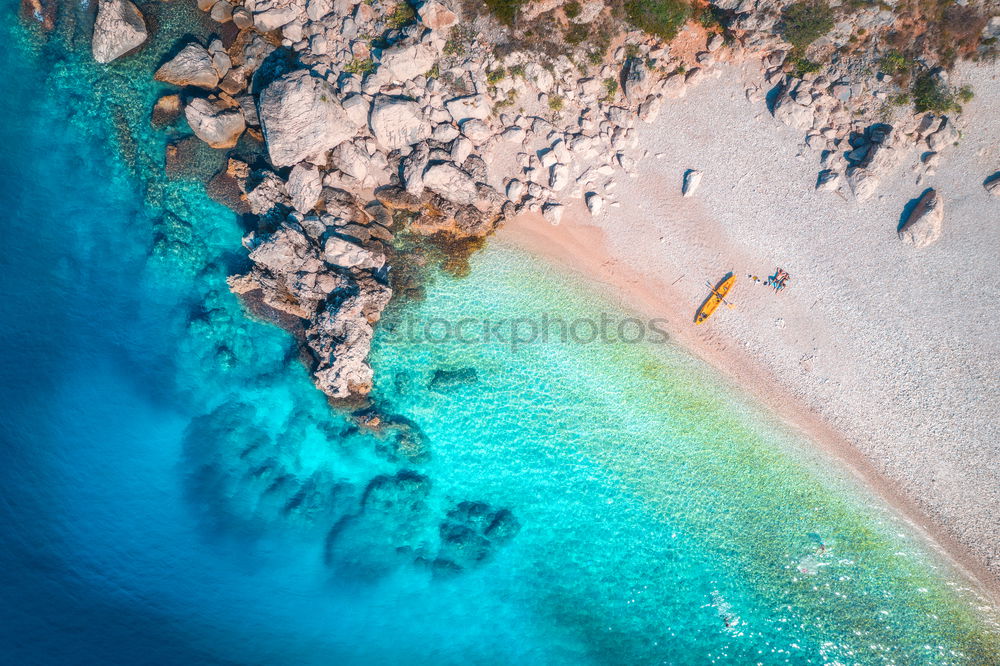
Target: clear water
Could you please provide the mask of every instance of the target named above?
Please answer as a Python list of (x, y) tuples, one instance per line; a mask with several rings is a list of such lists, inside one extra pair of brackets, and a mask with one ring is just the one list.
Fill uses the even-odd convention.
[[(377, 400), (384, 410), (412, 420), (427, 437), (430, 459), (410, 465), (378, 453), (385, 440), (360, 432), (313, 389), (287, 334), (247, 318), (225, 288), (226, 271), (239, 262), (240, 227), (234, 216), (206, 198), (199, 182), (162, 177), (163, 134), (148, 127), (147, 116), (158, 91), (149, 74), (178, 35), (205, 29), (181, 3), (160, 4), (159, 37), (139, 56), (103, 69), (88, 63), (84, 5), (66, 4), (58, 35), (42, 42), (8, 15), (0, 64), (8, 87), (0, 100), (0, 201), (3, 207), (0, 418), (4, 463), (0, 468), (0, 662), (14, 664), (687, 663), (1000, 664), (996, 619), (901, 521), (712, 373), (669, 345), (407, 343), (398, 336), (400, 325), (461, 317), (582, 316), (617, 310), (527, 257), (497, 246), (476, 257), (470, 278), (436, 278), (423, 301), (395, 309), (376, 342)], [(512, 510), (522, 530), (486, 562), (457, 575), (436, 575), (398, 547), (431, 557), (440, 549), (438, 526), (448, 510), (466, 499)], [(400, 516), (365, 515), (331, 540), (332, 526), (359, 511), (360, 496), (374, 476), (414, 468), (431, 482), (428, 498)], [(427, 388), (436, 370), (475, 368), (478, 381), (441, 390)]]

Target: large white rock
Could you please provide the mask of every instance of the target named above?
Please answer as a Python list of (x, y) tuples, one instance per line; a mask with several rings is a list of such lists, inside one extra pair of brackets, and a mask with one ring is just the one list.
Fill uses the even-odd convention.
[(438, 56), (438, 50), (429, 42), (421, 43), (397, 44), (382, 51), (378, 61), (378, 69), (373, 76), (373, 80), (382, 85), (404, 82), (426, 73), (434, 66)]
[(143, 44), (147, 38), (148, 32), (142, 14), (130, 0), (99, 0), (97, 15), (92, 40), (92, 55), (98, 63), (109, 63)]
[(796, 129), (804, 131), (812, 128), (815, 117), (815, 111), (813, 107), (804, 105), (796, 101), (793, 94), (791, 94), (786, 91), (780, 95), (775, 105), (773, 112), (774, 118)]
[(326, 241), (324, 245), (323, 257), (328, 263), (345, 268), (381, 268), (385, 262), (385, 256), (380, 253), (376, 253), (342, 238), (331, 235)]
[(266, 32), (276, 30), (298, 18), (303, 12), (303, 3), (296, 0), (258, 0), (254, 3), (253, 16), (254, 24), (259, 31)]
[(238, 105), (232, 107), (219, 99), (194, 98), (185, 108), (185, 117), (196, 136), (204, 141), (214, 148), (230, 148), (235, 146), (240, 136), (246, 128), (245, 120), (241, 109)]
[(428, 138), (431, 133), (430, 123), (424, 118), (417, 103), (407, 99), (382, 95), (376, 95), (373, 101), (369, 122), (372, 133), (381, 145), (389, 151), (403, 148)]
[(299, 70), (276, 80), (266, 87), (260, 96), (259, 115), (271, 161), (274, 166), (290, 166), (303, 161), (312, 161), (319, 158), (327, 151), (353, 136), (357, 129), (341, 105), (331, 85), (324, 80), (313, 76), (308, 70)]
[(898, 233), (901, 240), (918, 248), (926, 247), (939, 239), (941, 235), (943, 226), (943, 200), (934, 189), (929, 189), (924, 193)]
[(418, 9), (418, 13), (421, 23), (432, 30), (444, 30), (453, 26), (458, 22), (458, 18), (456, 14), (447, 7), (444, 3), (437, 0), (428, 0)]
[(460, 124), (467, 120), (472, 119), (484, 120), (489, 117), (491, 110), (489, 103), (484, 95), (470, 95), (451, 99), (445, 102), (445, 106), (455, 123)]
[(344, 98), (342, 105), (352, 123), (359, 127), (363, 126), (367, 124), (370, 111), (370, 103), (365, 99), (363, 95), (357, 93), (348, 96)]
[(872, 197), (880, 184), (880, 178), (876, 173), (864, 168), (852, 168), (848, 170), (847, 177), (848, 183), (857, 200), (860, 202), (866, 201)]
[(477, 201), (476, 184), (473, 178), (469, 174), (449, 162), (432, 164), (425, 171), (423, 175), (423, 185), (433, 192), (454, 203), (461, 205), (473, 205)]
[(458, 165), (463, 165), (473, 151), (473, 144), (468, 138), (461, 136), (456, 139), (452, 142), (450, 153), (452, 161)]
[(558, 192), (564, 189), (569, 184), (570, 176), (570, 171), (568, 166), (561, 163), (557, 163), (552, 166), (550, 170), (549, 182), (549, 186), (552, 191)]
[(700, 184), (703, 174), (701, 171), (693, 169), (689, 169), (684, 175), (682, 187), (682, 193), (684, 197), (688, 197), (693, 196)]
[(543, 216), (551, 225), (556, 226), (560, 224), (564, 210), (564, 205), (557, 203), (547, 203), (542, 208), (542, 212)]
[(314, 209), (321, 195), (323, 186), (321, 173), (315, 166), (304, 163), (293, 167), (286, 183), (286, 190), (291, 198), (293, 207), (305, 215)]
[(493, 132), (485, 122), (481, 120), (473, 118), (462, 123), (461, 128), (462, 133), (477, 146), (481, 145), (493, 136)]
[(368, 154), (352, 142), (346, 141), (336, 147), (331, 154), (331, 160), (334, 166), (342, 172), (360, 181), (364, 181), (368, 177), (371, 166), (371, 160)]
[(215, 88), (218, 84), (220, 77), (212, 56), (206, 48), (196, 43), (189, 43), (176, 56), (161, 66), (156, 72), (154, 76), (156, 80), (180, 86), (195, 86), (211, 90)]
[(593, 216), (597, 216), (603, 211), (605, 203), (604, 199), (601, 196), (594, 192), (588, 192), (586, 195), (586, 204), (590, 212)]

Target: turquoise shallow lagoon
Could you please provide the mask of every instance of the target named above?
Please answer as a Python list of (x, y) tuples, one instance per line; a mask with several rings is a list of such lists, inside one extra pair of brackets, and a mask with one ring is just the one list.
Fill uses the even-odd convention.
[[(702, 365), (668, 344), (477, 344), (409, 339), (401, 331), (461, 319), (623, 315), (535, 260), (499, 246), (478, 255), (467, 278), (436, 277), (423, 300), (393, 308), (373, 351), (379, 407), (415, 425), (427, 454), (413, 461), (385, 454), (385, 439), (360, 431), (314, 390), (287, 334), (247, 317), (225, 287), (225, 275), (241, 261), (239, 221), (208, 199), (196, 179), (167, 180), (161, 171), (165, 132), (153, 132), (146, 119), (159, 90), (149, 76), (177, 35), (203, 29), (182, 4), (160, 4), (160, 37), (141, 55), (103, 69), (90, 65), (80, 5), (67, 4), (56, 34), (43, 40), (8, 16), (0, 62), (7, 88), (0, 100), (3, 307), (1, 313), (0, 440), (3, 446), (0, 558), (0, 663), (19, 664), (751, 664), (1000, 664), (996, 618), (910, 529), (801, 440)], [(521, 530), (482, 562), (451, 575), (415, 562), (442, 552), (440, 524), (456, 504), (480, 501), (514, 514)], [(406, 469), (422, 479), (419, 498), (365, 511), (366, 487)], [(477, 379), (433, 387), (435, 372), (471, 370)]]

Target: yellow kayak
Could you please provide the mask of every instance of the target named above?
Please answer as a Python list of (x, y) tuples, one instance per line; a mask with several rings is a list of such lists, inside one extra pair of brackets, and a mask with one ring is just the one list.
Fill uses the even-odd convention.
[(707, 320), (714, 312), (727, 294), (735, 282), (736, 278), (736, 274), (730, 273), (723, 278), (697, 311), (695, 319), (695, 324), (700, 324)]

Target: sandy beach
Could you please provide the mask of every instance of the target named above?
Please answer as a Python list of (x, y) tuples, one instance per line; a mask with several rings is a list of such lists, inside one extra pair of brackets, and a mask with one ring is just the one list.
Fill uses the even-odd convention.
[[(1000, 104), (1000, 65), (965, 67), (961, 77), (977, 92), (959, 121), (963, 137), (948, 151), (937, 173), (917, 183), (915, 150), (884, 180), (874, 199), (860, 204), (847, 194), (814, 191), (819, 156), (802, 144), (802, 134), (773, 120), (764, 104), (745, 101), (742, 71), (734, 66), (666, 105), (656, 123), (640, 127), (640, 146), (646, 150), (635, 179), (620, 178), (616, 205), (594, 218), (579, 199), (556, 227), (536, 215), (525, 215), (506, 227), (498, 237), (567, 267), (637, 312), (670, 319), (675, 341), (714, 365), (843, 462), (921, 529), (995, 600), (1000, 595), (1000, 358), (991, 352), (1000, 340), (997, 317), (1000, 289), (993, 273), (1000, 260), (1000, 200), (986, 193), (981, 183), (1000, 168), (1000, 125), (994, 119)], [(938, 243), (921, 250), (900, 242), (896, 232), (905, 206), (931, 186), (945, 198), (944, 233)], [(715, 282), (731, 269), (739, 276), (731, 295), (735, 309), (722, 308), (705, 326), (694, 327), (692, 314), (707, 294), (706, 281)], [(792, 274), (791, 285), (780, 294), (748, 278), (751, 274), (766, 279), (779, 266)], [(683, 198), (679, 190), (686, 169), (700, 169), (705, 175), (695, 197)]]

